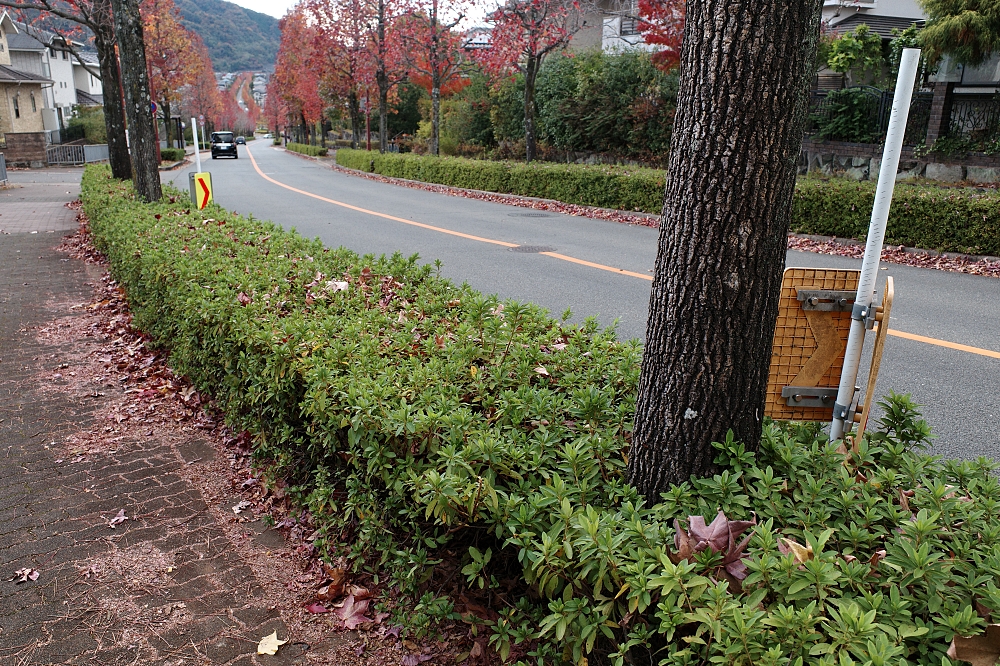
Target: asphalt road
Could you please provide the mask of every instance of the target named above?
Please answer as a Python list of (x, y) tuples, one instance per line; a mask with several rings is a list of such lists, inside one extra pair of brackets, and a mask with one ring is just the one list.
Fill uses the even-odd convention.
[[(557, 315), (570, 308), (576, 320), (595, 315), (604, 326), (616, 324), (621, 338), (643, 338), (658, 231), (653, 229), (521, 208), (384, 184), (335, 172), (325, 166), (257, 141), (240, 148), (240, 160), (205, 160), (203, 168), (212, 172), (216, 202), (228, 208), (272, 221), (333, 246), (344, 246), (361, 253), (418, 253), (424, 261), (442, 260), (444, 275), (483, 291), (544, 306)], [(896, 290), (890, 329), (992, 352), (992, 356), (890, 335), (876, 390), (878, 396), (894, 391), (912, 393), (937, 436), (932, 451), (945, 456), (969, 459), (984, 455), (1000, 460), (1000, 349), (1000, 280), (883, 263), (880, 276), (894, 275)], [(842, 268), (860, 268), (860, 260), (801, 252), (788, 252), (787, 266)], [(187, 189), (187, 171), (166, 173), (163, 178)], [(535, 251), (523, 252), (509, 246), (531, 246)]]

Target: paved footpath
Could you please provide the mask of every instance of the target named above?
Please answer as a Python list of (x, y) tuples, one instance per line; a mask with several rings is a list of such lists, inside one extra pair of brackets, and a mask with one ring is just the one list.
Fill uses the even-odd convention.
[[(182, 473), (186, 466), (214, 455), (195, 435), (176, 446), (151, 438), (118, 443), (117, 449), (101, 455), (69, 457), (62, 445), (71, 434), (95, 427), (95, 416), (104, 402), (122, 398), (123, 389), (110, 383), (99, 391), (53, 390), (52, 386), (73, 385), (73, 367), (83, 345), (94, 349), (107, 341), (98, 336), (76, 340), (45, 339), (39, 332), (72, 325), (85, 315), (79, 304), (92, 302), (101, 270), (56, 250), (62, 236), (76, 227), (75, 213), (64, 205), (78, 195), (79, 171), (50, 170), (43, 172), (12, 172), (13, 188), (0, 190), (0, 391), (0, 664), (303, 664), (305, 645), (286, 644), (276, 656), (257, 656), (257, 640), (273, 631), (286, 638), (286, 626), (266, 598), (259, 579), (238, 553), (199, 490)], [(12, 581), (18, 569), (37, 570), (38, 580)], [(123, 508), (130, 520), (109, 526)]]

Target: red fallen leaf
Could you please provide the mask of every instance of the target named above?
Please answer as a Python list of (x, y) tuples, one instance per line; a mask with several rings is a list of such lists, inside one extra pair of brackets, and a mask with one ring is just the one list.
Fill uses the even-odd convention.
[(401, 661), (401, 666), (417, 666), (421, 663), (431, 660), (434, 655), (416, 654), (406, 654)]
[(374, 621), (363, 614), (368, 610), (369, 600), (356, 600), (354, 595), (349, 595), (342, 606), (336, 611), (336, 615), (342, 619), (347, 629), (352, 630), (361, 624)]
[(322, 605), (318, 603), (313, 603), (306, 606), (306, 610), (310, 613), (315, 614), (321, 614), (330, 612), (327, 608)]
[(359, 600), (368, 599), (372, 596), (370, 590), (366, 588), (359, 586), (354, 585), (350, 585), (347, 589), (348, 594), (354, 596), (355, 599)]
[(21, 568), (16, 571), (14, 576), (8, 581), (14, 581), (17, 583), (21, 583), (31, 581), (36, 581), (39, 577), (40, 573), (37, 569), (25, 568)]
[(242, 291), (238, 293), (237, 299), (242, 305), (246, 306), (252, 302), (252, 298), (243, 292)]

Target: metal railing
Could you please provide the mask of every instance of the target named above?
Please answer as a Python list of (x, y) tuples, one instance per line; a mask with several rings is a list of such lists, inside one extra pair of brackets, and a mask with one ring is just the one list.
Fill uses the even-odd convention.
[[(879, 143), (883, 141), (887, 130), (894, 92), (867, 86), (854, 86), (836, 91), (813, 91), (810, 98), (807, 136), (821, 135), (832, 140)], [(933, 93), (927, 92), (916, 92), (912, 98), (903, 145), (918, 145), (925, 140)]]
[(948, 135), (954, 137), (962, 137), (973, 143), (984, 144), (997, 141), (1000, 137), (1000, 95), (956, 95), (953, 101), (948, 126)]
[(77, 166), (89, 163), (109, 160), (108, 146), (104, 143), (99, 145), (73, 145), (51, 146), (46, 149), (46, 157), (49, 165), (72, 165)]

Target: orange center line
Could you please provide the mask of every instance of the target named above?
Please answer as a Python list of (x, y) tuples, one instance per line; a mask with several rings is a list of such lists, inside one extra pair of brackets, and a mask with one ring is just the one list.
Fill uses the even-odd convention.
[[(426, 224), (355, 206), (298, 189), (271, 178), (260, 169), (248, 146), (246, 151), (256, 172), (267, 181), (293, 192), (352, 210), (413, 226), (475, 241), (487, 243), (509, 248), (518, 247), (517, 244), (463, 233), (448, 229)], [(974, 354), (1000, 359), (1000, 352), (970, 346), (904, 332), (889, 328), (886, 334), (910, 340)], [(539, 254), (555, 259), (617, 274), (649, 281), (654, 280), (652, 275), (639, 273), (585, 260), (554, 252), (541, 252)]]
[(1000, 359), (1000, 352), (951, 342), (905, 332), (891, 329), (888, 329), (886, 334), (906, 339), (965, 352), (993, 358)]

